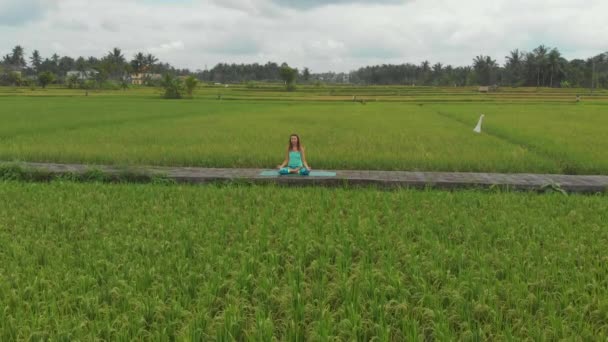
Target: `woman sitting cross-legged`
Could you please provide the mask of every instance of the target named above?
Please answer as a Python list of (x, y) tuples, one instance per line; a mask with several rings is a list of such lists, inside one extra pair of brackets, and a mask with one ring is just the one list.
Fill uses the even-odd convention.
[(288, 145), (286, 157), (282, 164), (278, 166), (279, 170), (279, 173), (283, 175), (290, 174), (308, 175), (311, 169), (306, 160), (305, 155), (305, 148), (300, 144), (300, 140), (298, 134), (292, 134), (290, 137), (289, 145)]

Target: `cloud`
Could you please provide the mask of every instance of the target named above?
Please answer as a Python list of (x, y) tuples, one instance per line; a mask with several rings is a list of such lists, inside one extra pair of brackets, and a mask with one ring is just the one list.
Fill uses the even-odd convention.
[(178, 51), (184, 50), (185, 46), (183, 42), (181, 41), (172, 41), (172, 42), (160, 44), (159, 46), (148, 48), (148, 51), (159, 54), (165, 54), (169, 52)]
[(53, 5), (53, 1), (33, 0), (0, 0), (0, 26), (19, 26), (38, 19), (42, 18)]
[(88, 31), (90, 28), (88, 24), (86, 22), (75, 19), (71, 19), (73, 20), (57, 21), (55, 22), (51, 25), (55, 28), (64, 30), (68, 30)]
[(352, 70), (365, 65), (389, 63), (419, 63), (424, 60), (454, 65), (470, 65), (476, 55), (490, 55), (501, 64), (510, 50), (517, 48), (529, 51), (540, 44), (559, 48), (566, 59), (583, 58), (606, 51), (608, 1), (600, 0), (586, 0), (584, 7), (577, 0), (547, 0), (543, 1), (509, 0), (470, 0), (463, 2), (444, 0), (415, 1), (407, 0), (368, 1), (362, 0), (297, 1), (279, 0), (182, 0), (178, 2), (161, 0), (20, 0), (0, 0), (0, 55), (8, 53), (17, 44), (24, 46), (27, 54), (37, 48), (44, 57), (57, 53), (76, 57), (80, 55), (101, 57), (114, 47), (120, 47), (128, 59), (139, 51), (153, 53), (163, 61), (181, 68), (200, 69), (220, 63), (247, 63), (286, 62), (298, 68), (308, 67), (315, 72)]
[(105, 30), (111, 32), (119, 32), (120, 30), (120, 24), (116, 22), (114, 22), (110, 20), (104, 20), (100, 23), (100, 27)]
[(261, 51), (261, 47), (259, 43), (254, 40), (245, 39), (241, 38), (236, 38), (236, 40), (227, 40), (223, 42), (219, 42), (208, 47), (206, 51), (217, 54), (222, 55), (253, 55)]
[(288, 7), (298, 9), (308, 9), (325, 6), (332, 5), (354, 5), (361, 4), (372, 5), (401, 4), (406, 0), (273, 0), (273, 2), (279, 5), (284, 7)]

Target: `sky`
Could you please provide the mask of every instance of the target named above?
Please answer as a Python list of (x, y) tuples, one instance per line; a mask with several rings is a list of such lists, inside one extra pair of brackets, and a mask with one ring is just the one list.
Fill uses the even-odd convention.
[(138, 52), (151, 53), (176, 67), (205, 70), (220, 62), (235, 63), (287, 62), (291, 66), (300, 68), (307, 67), (313, 72), (347, 72), (366, 65), (411, 63), (418, 64), (424, 60), (457, 66), (470, 65), (476, 55), (489, 55), (503, 65), (505, 55), (514, 49), (529, 51), (541, 44), (558, 48), (566, 59), (585, 58), (608, 51), (608, 0), (423, 0), (202, 0), (0, 0), (0, 55), (6, 55), (17, 44), (23, 46), (28, 57), (37, 48), (44, 58), (56, 53), (62, 56), (102, 56), (115, 47), (120, 47), (129, 60)]

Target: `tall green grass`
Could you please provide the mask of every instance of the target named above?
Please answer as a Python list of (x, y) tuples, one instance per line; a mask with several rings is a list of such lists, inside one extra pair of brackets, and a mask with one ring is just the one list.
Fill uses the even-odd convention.
[(603, 138), (608, 120), (608, 105), (589, 105), (572, 103), (557, 106), (541, 104), (483, 105), (453, 106), (449, 108), (439, 106), (435, 109), (442, 114), (470, 126), (475, 124), (481, 112), (485, 114), (485, 132), (506, 142), (522, 146), (526, 149), (556, 162), (560, 170), (564, 173), (577, 173), (606, 174), (608, 169), (608, 139)]
[(0, 182), (0, 340), (114, 340), (137, 339), (168, 340), (388, 340), (557, 340), (562, 339), (605, 340), (608, 336), (608, 262), (605, 250), (608, 243), (608, 198), (604, 196), (574, 196), (466, 191), (393, 191), (298, 188), (81, 184), (55, 181), (49, 184)]
[[(128, 95), (104, 97), (49, 97), (35, 98), (20, 96), (0, 98), (3, 110), (0, 117), (5, 124), (0, 127), (0, 160), (11, 160), (88, 163), (176, 165), (215, 167), (251, 167), (272, 168), (282, 160), (289, 133), (298, 132), (308, 148), (309, 163), (316, 169), (355, 169), (566, 173), (608, 173), (608, 148), (601, 129), (608, 124), (604, 104), (520, 104), (440, 103), (423, 104), (375, 102), (364, 105), (355, 102), (267, 101), (166, 100)], [(477, 135), (471, 131), (480, 113), (487, 114), (483, 134)]]

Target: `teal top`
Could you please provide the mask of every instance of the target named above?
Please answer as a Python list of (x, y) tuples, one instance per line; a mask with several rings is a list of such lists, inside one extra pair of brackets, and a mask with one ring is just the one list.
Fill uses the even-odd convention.
[(301, 167), (304, 165), (303, 164), (300, 151), (290, 151), (289, 154), (288, 168), (296, 168)]

